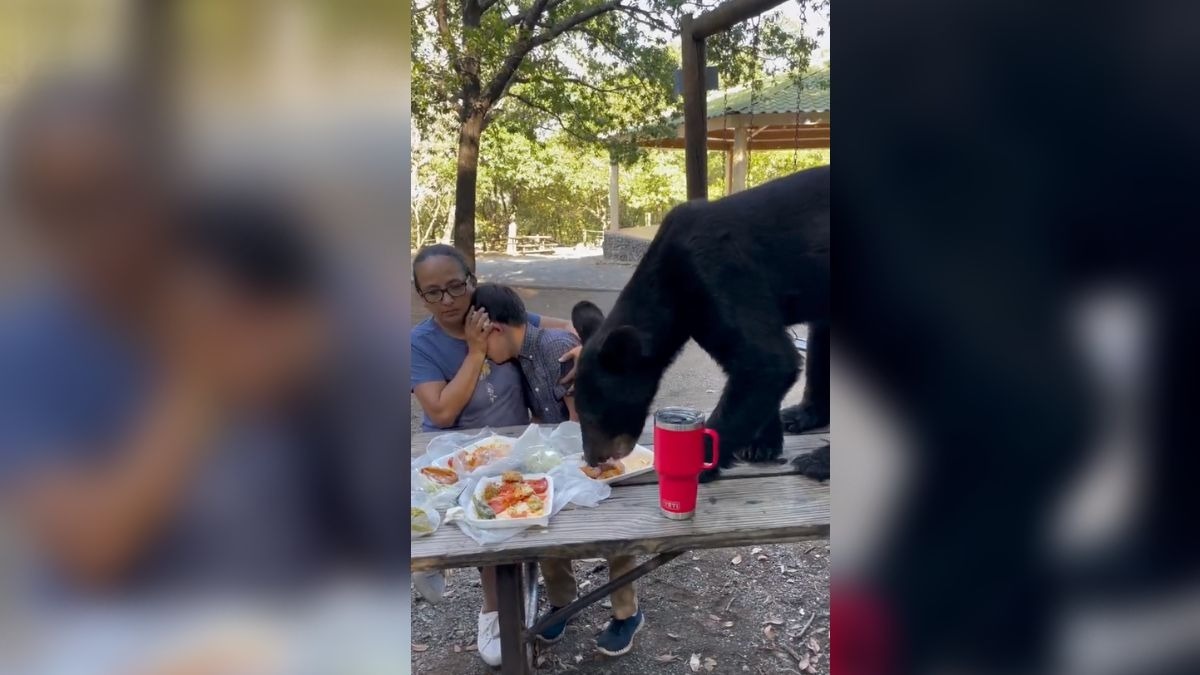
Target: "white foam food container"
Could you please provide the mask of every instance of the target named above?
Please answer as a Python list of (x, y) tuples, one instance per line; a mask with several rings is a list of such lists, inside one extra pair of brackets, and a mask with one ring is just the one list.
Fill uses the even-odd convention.
[(628, 456), (620, 460), (625, 469), (624, 473), (605, 479), (592, 479), (609, 484), (617, 482), (639, 475), (654, 471), (654, 453), (649, 449), (638, 444)]
[[(461, 476), (468, 475), (472, 471), (466, 467), (465, 462), (468, 455), (482, 447), (492, 444), (499, 444), (505, 446), (510, 454), (516, 443), (516, 439), (494, 434), (446, 455), (435, 460), (430, 464), (441, 467), (454, 469)], [(456, 461), (451, 464), (452, 459)]]
[[(469, 507), (464, 509), (465, 518), (475, 527), (482, 529), (499, 529), (520, 528), (532, 526), (546, 527), (549, 523), (550, 515), (554, 502), (554, 478), (548, 474), (542, 473), (527, 473), (522, 475), (522, 480), (527, 481), (545, 479), (548, 485), (545, 500), (545, 511), (543, 516), (528, 518), (506, 518), (484, 519), (477, 517), (476, 508), (473, 503)], [(475, 487), (475, 498), (482, 502), (486, 503), (482, 496), (487, 485), (503, 483), (503, 476), (483, 477)]]
[[(418, 470), (418, 487), (425, 493), (432, 497), (449, 494), (453, 498), (457, 498), (463, 490), (467, 481), (462, 475), (456, 472), (458, 479), (456, 483), (449, 485), (445, 485), (437, 482)], [(444, 463), (439, 465), (436, 461), (431, 463), (431, 466), (438, 466), (441, 468), (447, 468)]]

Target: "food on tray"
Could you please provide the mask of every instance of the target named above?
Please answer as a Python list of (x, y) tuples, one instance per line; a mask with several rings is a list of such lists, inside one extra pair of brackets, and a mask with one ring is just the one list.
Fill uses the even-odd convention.
[(449, 465), (453, 469), (469, 472), (494, 461), (508, 456), (512, 449), (510, 444), (497, 440), (476, 447), (469, 451), (463, 451), (450, 458)]
[(430, 480), (441, 485), (447, 486), (456, 484), (459, 480), (458, 474), (452, 469), (433, 466), (421, 468), (420, 472)]
[(483, 489), (482, 500), (474, 499), (477, 512), (481, 518), (489, 519), (488, 512), (496, 518), (507, 519), (534, 518), (544, 516), (549, 506), (547, 502), (549, 483), (546, 478), (527, 480), (518, 472), (510, 471), (504, 473), (498, 482), (489, 482)]
[(624, 458), (621, 462), (627, 472), (639, 471), (651, 466), (653, 461), (653, 455), (645, 451), (637, 451)]
[(472, 495), (472, 501), (475, 507), (477, 515), (480, 519), (489, 520), (495, 519), (496, 515), (488, 505), (479, 500), (476, 496)]
[(618, 460), (611, 460), (596, 466), (584, 466), (580, 469), (590, 478), (600, 480), (605, 480), (622, 475), (625, 471), (624, 465)]
[(428, 514), (424, 509), (415, 506), (411, 508), (411, 531), (416, 533), (423, 534), (429, 533), (433, 531), (433, 525)]

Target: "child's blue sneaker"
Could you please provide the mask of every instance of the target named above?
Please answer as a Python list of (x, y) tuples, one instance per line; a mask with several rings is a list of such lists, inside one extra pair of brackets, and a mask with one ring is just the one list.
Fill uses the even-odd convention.
[(645, 625), (644, 614), (639, 610), (636, 614), (626, 619), (612, 619), (605, 630), (597, 639), (597, 647), (600, 652), (609, 656), (619, 656), (625, 654), (631, 649), (634, 637)]
[[(564, 637), (566, 628), (569, 620), (564, 620), (552, 624), (536, 635), (537, 639), (542, 642), (548, 644), (556, 643)], [(546, 616), (560, 609), (552, 606)]]

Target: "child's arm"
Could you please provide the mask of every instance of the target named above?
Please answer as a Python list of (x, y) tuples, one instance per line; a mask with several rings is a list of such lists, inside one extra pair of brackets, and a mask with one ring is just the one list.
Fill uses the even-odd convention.
[(575, 422), (579, 421), (574, 402), (574, 396), (567, 396), (563, 398), (567, 406), (569, 413), (569, 420)]

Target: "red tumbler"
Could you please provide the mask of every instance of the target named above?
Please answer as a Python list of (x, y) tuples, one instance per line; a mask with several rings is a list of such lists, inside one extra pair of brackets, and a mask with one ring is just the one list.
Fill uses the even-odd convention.
[[(670, 519), (683, 520), (692, 518), (695, 512), (700, 472), (714, 468), (718, 461), (718, 435), (714, 430), (705, 428), (705, 417), (701, 411), (686, 408), (670, 407), (658, 410), (655, 414), (654, 445), (654, 464), (658, 476), (660, 492), (660, 507), (664, 515)], [(710, 462), (705, 462), (705, 440), (706, 435), (712, 439), (712, 457)]]

